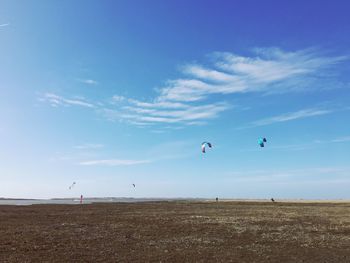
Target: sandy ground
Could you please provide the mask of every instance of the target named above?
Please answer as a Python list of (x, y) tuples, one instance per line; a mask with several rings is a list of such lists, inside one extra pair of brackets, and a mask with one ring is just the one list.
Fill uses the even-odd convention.
[(350, 203), (297, 203), (239, 202), (196, 202), (176, 201), (170, 202), (124, 203), (75, 205), (0, 206), (0, 262), (339, 262), (350, 262)]

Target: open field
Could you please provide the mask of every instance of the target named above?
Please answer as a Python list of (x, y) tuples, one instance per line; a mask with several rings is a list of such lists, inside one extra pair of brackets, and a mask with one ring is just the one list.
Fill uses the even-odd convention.
[(350, 203), (309, 203), (227, 202), (196, 202), (174, 201), (167, 202), (125, 203), (68, 205), (0, 206), (0, 262), (177, 262), (350, 262)]

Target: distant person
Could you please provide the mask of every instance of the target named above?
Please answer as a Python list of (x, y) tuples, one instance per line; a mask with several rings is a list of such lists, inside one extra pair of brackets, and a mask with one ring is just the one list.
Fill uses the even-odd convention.
[(218, 202), (218, 197), (216, 197), (216, 202)]
[(82, 204), (83, 200), (83, 195), (81, 195), (80, 198), (80, 204)]
[(271, 198), (271, 201), (274, 202), (275, 202), (274, 198)]

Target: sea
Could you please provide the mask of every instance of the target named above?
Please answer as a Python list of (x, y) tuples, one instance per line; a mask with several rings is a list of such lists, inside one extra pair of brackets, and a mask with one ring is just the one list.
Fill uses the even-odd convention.
[[(192, 201), (202, 201), (205, 199), (187, 198), (174, 198), (170, 199), (164, 198), (129, 198), (109, 197), (104, 198), (84, 198), (81, 204), (104, 203), (127, 203), (146, 202), (169, 201), (183, 201), (187, 200)], [(19, 205), (17, 206), (25, 205), (52, 204), (63, 204), (76, 205), (80, 205), (80, 198), (66, 198), (58, 199), (60, 198), (54, 199), (10, 199), (0, 198), (0, 205)]]

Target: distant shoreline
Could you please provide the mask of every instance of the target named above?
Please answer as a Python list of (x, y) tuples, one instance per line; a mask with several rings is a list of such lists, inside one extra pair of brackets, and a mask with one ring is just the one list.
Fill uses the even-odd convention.
[[(211, 198), (143, 198), (121, 197), (110, 197), (102, 198), (88, 197), (83, 199), (83, 204), (104, 203), (130, 203), (153, 202), (205, 202), (203, 203), (212, 202), (216, 202), (215, 198), (209, 199)], [(80, 204), (80, 199), (76, 197), (77, 198), (63, 198), (41, 199), (8, 198), (0, 198), (0, 205), (25, 205), (48, 204), (71, 204), (73, 205)], [(275, 198), (275, 203), (326, 203), (350, 203), (350, 199), (279, 199)], [(243, 202), (264, 203), (268, 202), (272, 203), (270, 199), (239, 199), (219, 198), (218, 202)]]

